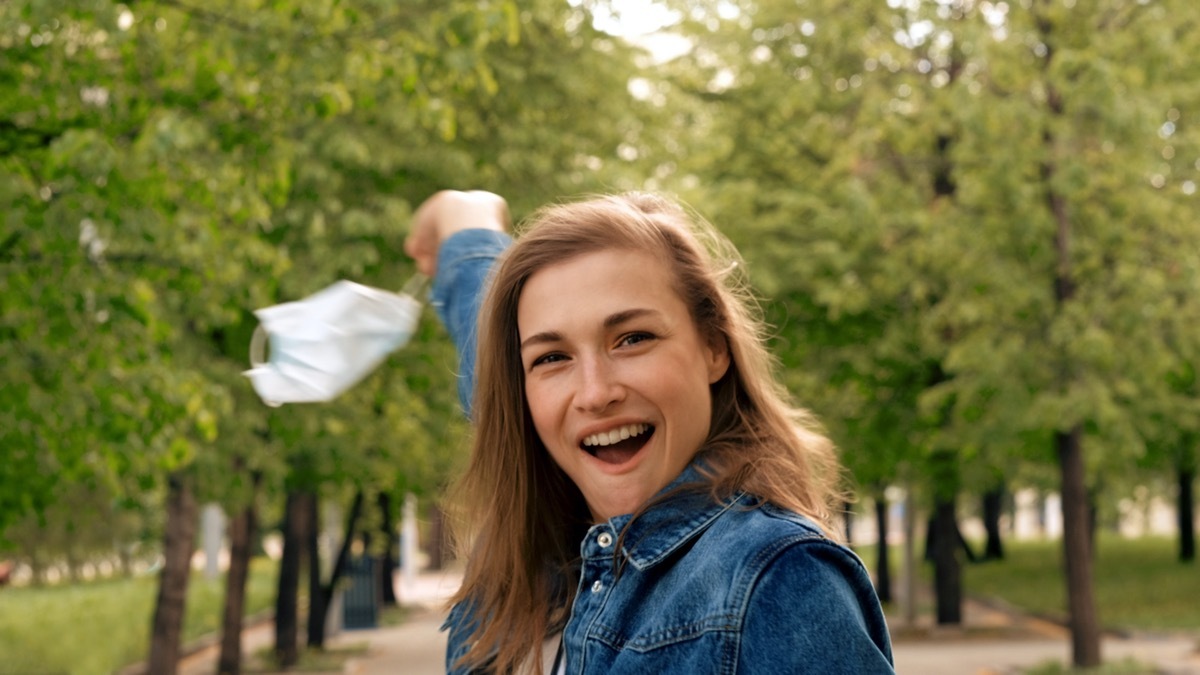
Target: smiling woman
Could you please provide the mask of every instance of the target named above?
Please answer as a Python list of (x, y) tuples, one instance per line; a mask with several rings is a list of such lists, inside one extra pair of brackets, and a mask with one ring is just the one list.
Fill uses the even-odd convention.
[(805, 412), (791, 406), (775, 377), (756, 321), (733, 274), (741, 269), (730, 246), (671, 201), (653, 195), (622, 195), (548, 207), (534, 215), (515, 244), (507, 235), (504, 200), (488, 193), (442, 192), (419, 207), (406, 248), (424, 272), (436, 273), (432, 298), (459, 349), (464, 380), (460, 391), (477, 427), (471, 461), (457, 492), (470, 525), (468, 570), (449, 617), (448, 672), (648, 673), (753, 672), (892, 673), (890, 644), (882, 613), (861, 561), (827, 534), (837, 470), (831, 446)]
[(703, 338), (674, 288), (667, 267), (646, 252), (610, 248), (577, 256), (537, 271), (525, 282), (517, 312), (528, 409), (544, 448), (582, 493), (595, 523), (633, 511), (685, 469), (708, 434), (711, 406), (709, 386), (722, 377), (728, 365), (728, 352), (721, 337)]

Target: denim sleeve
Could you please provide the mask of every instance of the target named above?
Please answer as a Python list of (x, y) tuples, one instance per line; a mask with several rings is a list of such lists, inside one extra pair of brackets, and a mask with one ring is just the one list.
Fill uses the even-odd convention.
[(468, 639), (476, 627), (472, 614), (464, 602), (454, 604), (440, 630), (448, 632), (445, 671), (448, 675), (469, 675), (471, 670), (455, 663), (468, 652), (471, 646)]
[(431, 303), (455, 344), (459, 362), (458, 375), (458, 389), (459, 399), (466, 416), (470, 417), (475, 374), (474, 372), (478, 315), (491, 269), (495, 261), (513, 242), (506, 233), (483, 229), (468, 229), (454, 234), (441, 243), (438, 254), (437, 271), (431, 290)]
[(827, 541), (799, 542), (786, 549), (764, 570), (750, 598), (740, 650), (738, 673), (806, 673), (871, 675), (894, 673), (890, 640), (883, 613), (866, 571), (854, 556)]

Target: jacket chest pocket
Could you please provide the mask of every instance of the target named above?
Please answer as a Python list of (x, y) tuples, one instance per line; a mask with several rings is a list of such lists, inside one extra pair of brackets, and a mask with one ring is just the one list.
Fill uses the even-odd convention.
[(585, 672), (630, 673), (652, 673), (656, 675), (671, 675), (675, 673), (732, 673), (737, 658), (738, 634), (737, 617), (732, 615), (717, 615), (691, 622), (626, 629), (596, 624), (590, 629), (585, 648)]

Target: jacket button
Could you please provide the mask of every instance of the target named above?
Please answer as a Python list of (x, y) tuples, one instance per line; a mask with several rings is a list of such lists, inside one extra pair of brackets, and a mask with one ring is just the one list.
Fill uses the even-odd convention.
[(611, 545), (613, 540), (611, 535), (607, 532), (603, 532), (598, 535), (597, 541), (601, 548), (607, 548)]
[(600, 592), (603, 588), (601, 581), (597, 580), (592, 584), (592, 592), (595, 593)]

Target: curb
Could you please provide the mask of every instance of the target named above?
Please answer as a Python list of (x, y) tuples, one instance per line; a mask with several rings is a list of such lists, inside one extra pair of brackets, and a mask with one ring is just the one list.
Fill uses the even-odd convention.
[[(219, 630), (201, 636), (182, 646), (180, 650), (178, 662), (220, 645), (221, 633)], [(274, 610), (264, 610), (243, 618), (242, 633), (274, 621)], [(148, 663), (144, 660), (127, 665), (116, 671), (114, 675), (148, 675)]]
[[(1021, 620), (1050, 625), (1069, 634), (1071, 629), (1069, 619), (1062, 615), (1028, 611), (1017, 607), (999, 598), (994, 597), (970, 596), (970, 600), (985, 607), (1008, 615), (1016, 620)], [(1137, 634), (1133, 630), (1117, 627), (1105, 627), (1100, 630), (1101, 637), (1106, 637), (1120, 639), (1132, 639)]]

